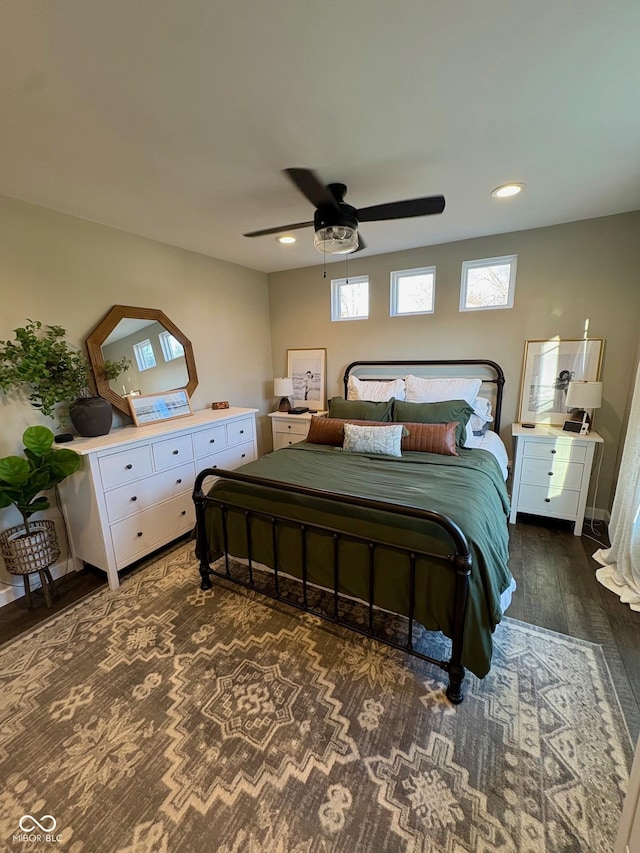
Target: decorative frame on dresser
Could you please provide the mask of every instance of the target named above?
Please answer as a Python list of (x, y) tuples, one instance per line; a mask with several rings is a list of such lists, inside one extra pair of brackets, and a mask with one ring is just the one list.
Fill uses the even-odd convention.
[(554, 426), (538, 424), (533, 428), (527, 428), (515, 422), (512, 426), (512, 435), (515, 445), (515, 458), (513, 474), (510, 522), (515, 523), (519, 512), (574, 521), (574, 535), (581, 536), (595, 448), (604, 439), (594, 430), (585, 435), (572, 434)]
[(206, 410), (195, 412), (192, 417), (155, 423), (139, 427), (131, 426), (113, 430), (104, 437), (77, 439), (67, 446), (83, 457), (83, 467), (59, 486), (63, 513), (68, 525), (71, 553), (78, 569), (86, 562), (106, 572), (110, 588), (115, 590), (119, 585), (118, 571), (187, 533), (195, 525), (195, 511), (192, 495), (196, 474), (204, 468), (234, 469), (257, 458), (255, 409), (231, 407), (223, 410)]

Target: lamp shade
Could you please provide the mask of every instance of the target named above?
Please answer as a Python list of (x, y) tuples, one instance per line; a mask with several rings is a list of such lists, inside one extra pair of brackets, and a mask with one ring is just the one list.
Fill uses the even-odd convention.
[(274, 378), (274, 396), (279, 397), (285, 397), (292, 396), (294, 392), (292, 379), (288, 377), (282, 378)]
[(568, 386), (566, 400), (566, 404), (568, 408), (588, 410), (599, 408), (602, 404), (602, 382), (596, 381), (571, 381)]

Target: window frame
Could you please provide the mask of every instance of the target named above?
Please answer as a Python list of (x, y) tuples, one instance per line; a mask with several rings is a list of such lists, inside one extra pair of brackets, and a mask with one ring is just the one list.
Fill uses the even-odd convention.
[[(137, 367), (139, 372), (143, 372), (147, 370), (155, 368), (157, 365), (157, 361), (153, 347), (150, 338), (133, 344), (133, 349)], [(143, 350), (148, 347), (151, 351), (154, 360), (154, 364), (147, 364), (145, 358), (141, 355)]]
[[(166, 330), (158, 334), (161, 349), (165, 363), (168, 363), (178, 358), (184, 357), (184, 346), (170, 331)], [(181, 349), (183, 351), (172, 356), (173, 347), (170, 341), (175, 341)]]
[[(435, 313), (436, 265), (416, 268), (391, 271), (390, 276), (390, 317), (394, 317), (415, 316)], [(399, 286), (403, 278), (417, 277), (419, 275), (430, 275), (433, 277), (432, 295), (432, 309), (413, 311), (398, 311), (398, 295)]]
[[(370, 300), (369, 279), (369, 275), (350, 276), (331, 280), (331, 318), (332, 322), (344, 322), (369, 319)], [(340, 317), (340, 291), (342, 286), (357, 284), (367, 284), (367, 311), (366, 315), (362, 315), (345, 317)]]
[[(466, 261), (462, 261), (461, 278), (459, 312), (475, 311), (498, 310), (513, 308), (514, 301), (518, 254)], [(469, 270), (497, 266), (503, 266), (508, 264), (510, 268), (507, 301), (504, 305), (470, 306), (466, 305)]]

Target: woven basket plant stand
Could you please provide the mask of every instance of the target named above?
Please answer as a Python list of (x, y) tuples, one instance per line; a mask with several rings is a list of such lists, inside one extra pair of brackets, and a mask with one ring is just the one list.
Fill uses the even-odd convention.
[(30, 521), (30, 531), (27, 535), (23, 524), (6, 529), (0, 533), (0, 550), (8, 572), (14, 575), (22, 575), (28, 609), (33, 608), (29, 579), (29, 575), (37, 572), (39, 574), (46, 603), (49, 609), (52, 605), (52, 599), (56, 594), (55, 586), (49, 568), (61, 556), (54, 522), (49, 520)]

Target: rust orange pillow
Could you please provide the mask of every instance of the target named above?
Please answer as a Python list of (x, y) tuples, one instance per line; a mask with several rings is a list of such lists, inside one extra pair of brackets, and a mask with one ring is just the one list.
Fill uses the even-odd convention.
[(342, 447), (344, 439), (344, 424), (347, 423), (358, 425), (383, 425), (388, 426), (389, 424), (384, 422), (350, 419), (332, 418), (321, 416), (317, 417), (312, 417), (310, 427), (306, 439), (307, 442)]
[(416, 451), (457, 456), (456, 437), (457, 422), (443, 423), (436, 424), (403, 422), (409, 433), (402, 440), (401, 447), (402, 451)]

